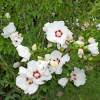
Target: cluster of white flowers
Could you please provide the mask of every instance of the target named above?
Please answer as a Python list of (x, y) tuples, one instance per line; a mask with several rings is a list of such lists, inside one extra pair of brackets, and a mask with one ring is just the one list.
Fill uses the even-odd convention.
[(36, 61), (32, 60), (27, 63), (27, 68), (21, 67), (23, 66), (19, 67), (19, 73), (17, 74), (19, 74), (16, 78), (16, 85), (23, 90), (24, 90), (25, 95), (26, 94), (29, 93), (27, 94), (32, 94), (36, 92), (39, 87), (39, 85), (45, 84), (44, 83), (52, 78), (52, 77), (47, 67), (48, 63), (45, 61)]
[[(59, 50), (55, 50), (53, 51), (49, 54), (45, 54), (45, 57), (41, 60), (36, 61), (34, 60), (30, 60), (31, 53), (30, 52), (29, 48), (22, 45), (23, 38), (16, 30), (16, 28), (13, 22), (10, 22), (5, 28), (4, 26), (3, 32), (1, 35), (5, 38), (10, 38), (18, 53), (18, 55), (22, 57), (23, 59), (20, 61), (24, 62), (28, 61), (27, 64), (27, 68), (24, 67), (20, 65), (20, 62), (18, 62), (14, 63), (13, 67), (16, 68), (20, 67), (19, 68), (18, 76), (16, 78), (16, 85), (23, 90), (25, 94), (33, 94), (38, 90), (39, 86), (52, 79), (52, 75), (53, 73), (57, 74), (61, 74), (63, 70), (63, 65), (68, 62), (70, 61), (70, 57), (68, 53), (64, 54), (62, 54)], [(50, 42), (56, 43), (58, 49), (63, 48), (67, 48), (69, 43), (73, 40), (73, 33), (69, 30), (67, 26), (65, 26), (64, 21), (54, 21), (53, 23), (49, 23), (49, 22), (44, 25), (43, 30), (45, 32), (47, 40)], [(71, 72), (70, 77), (64, 77), (58, 80), (58, 84), (62, 86), (63, 88), (65, 87), (69, 80), (73, 82), (75, 86), (79, 87), (80, 85), (84, 85), (86, 82), (86, 78), (85, 71), (76, 67), (73, 68), (75, 69)], [(99, 54), (98, 45), (94, 38), (89, 38), (88, 42), (90, 43), (87, 46), (88, 50), (90, 51), (93, 56)], [(84, 39), (83, 37), (79, 37), (79, 38), (75, 43), (79, 45), (80, 49), (79, 47), (78, 54), (81, 59), (84, 55), (84, 52), (82, 48), (80, 48), (84, 46)], [(37, 47), (35, 43), (32, 47), (33, 52), (34, 51), (37, 50)], [(52, 45), (48, 46), (49, 47)]]
[(19, 56), (23, 58), (22, 61), (23, 62), (28, 61), (30, 58), (31, 54), (29, 48), (26, 47), (21, 44), (23, 40), (23, 36), (22, 38), (21, 34), (19, 34), (16, 30), (16, 28), (13, 22), (10, 22), (7, 26), (3, 28), (3, 33), (1, 35), (5, 38), (10, 38), (12, 42), (12, 44), (16, 47), (17, 53), (18, 51)]
[(99, 54), (98, 43), (99, 42), (95, 42), (97, 41), (92, 37), (91, 36), (88, 40), (88, 44), (86, 45), (85, 46), (84, 37), (80, 36), (78, 40), (74, 42), (79, 46), (78, 52), (78, 56), (81, 58), (85, 57), (84, 56), (84, 49), (86, 49), (90, 52), (92, 56), (97, 56)]

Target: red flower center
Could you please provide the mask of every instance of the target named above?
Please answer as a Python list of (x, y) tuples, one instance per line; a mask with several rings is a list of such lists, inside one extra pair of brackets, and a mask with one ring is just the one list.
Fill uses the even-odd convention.
[(76, 76), (76, 74), (73, 74), (73, 76)]
[(55, 36), (57, 37), (61, 37), (63, 34), (61, 30), (57, 30), (56, 32), (55, 30)]
[(35, 71), (34, 73), (33, 71), (33, 77), (35, 77), (37, 79), (41, 77), (41, 73), (40, 75), (39, 71)]
[(77, 76), (74, 72), (73, 75), (73, 80), (74, 80), (78, 79), (75, 77)]

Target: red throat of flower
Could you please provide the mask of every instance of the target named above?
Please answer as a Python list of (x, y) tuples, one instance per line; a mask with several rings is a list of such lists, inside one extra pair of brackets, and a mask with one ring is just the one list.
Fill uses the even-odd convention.
[(77, 76), (74, 72), (73, 74), (73, 80), (76, 80), (76, 76)]
[(58, 31), (55, 31), (55, 36), (57, 37), (61, 37), (63, 34), (64, 33), (60, 30), (56, 30)]
[(34, 71), (33, 73), (33, 77), (35, 77), (37, 79), (41, 77), (41, 75), (39, 71)]

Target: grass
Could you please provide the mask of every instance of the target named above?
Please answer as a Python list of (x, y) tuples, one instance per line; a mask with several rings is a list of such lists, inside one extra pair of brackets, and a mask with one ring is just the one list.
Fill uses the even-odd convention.
[[(44, 54), (49, 53), (55, 49), (56, 49), (55, 44), (52, 48), (48, 49), (47, 48), (47, 41), (45, 38), (44, 33), (42, 30), (43, 25), (47, 22), (50, 21), (50, 22), (56, 20), (63, 20), (66, 22), (65, 23), (74, 34), (74, 38), (77, 39), (80, 35), (84, 36), (86, 40), (87, 40), (89, 36), (92, 36), (96, 38), (96, 40), (100, 43), (100, 31), (97, 30), (95, 26), (98, 23), (100, 23), (100, 1), (98, 0), (0, 0), (0, 32), (2, 32), (3, 27), (7, 25), (10, 20), (14, 22), (16, 26), (18, 31), (21, 33), (24, 38), (23, 44), (29, 47), (30, 49), (34, 42), (35, 43), (37, 44), (38, 48), (37, 52), (33, 52), (32, 59), (37, 59), (37, 56), (44, 56)], [(72, 52), (70, 52), (70, 54), (72, 59), (69, 63), (65, 65), (64, 70), (62, 75), (57, 77), (59, 77), (64, 76), (72, 69), (72, 67), (76, 66), (87, 69), (87, 67), (90, 68), (86, 71), (87, 77), (87, 81), (86, 85), (76, 88), (73, 84), (69, 83), (65, 89), (61, 88), (57, 83), (57, 78), (55, 75), (53, 78), (54, 79), (50, 81), (46, 84), (40, 87), (39, 91), (35, 94), (31, 96), (23, 94), (25, 93), (16, 87), (15, 83), (15, 79), (17, 75), (18, 69), (13, 69), (12, 65), (15, 61), (19, 61), (20, 59), (16, 51), (16, 50), (11, 43), (12, 42), (8, 39), (4, 39), (1, 35), (0, 37), (0, 100), (53, 100), (100, 100), (100, 55), (96, 57), (91, 61), (81, 60), (74, 54), (76, 54), (76, 50), (72, 46), (71, 48)], [(81, 28), (85, 22), (87, 22), (91, 25), (87, 28), (84, 32)], [(4, 15), (8, 11), (11, 15), (11, 19), (6, 19)], [(79, 19), (80, 26), (79, 27), (74, 23), (76, 23), (76, 19)], [(57, 95), (60, 91), (63, 95), (61, 96), (57, 96)], [(94, 22), (93, 18), (95, 18)], [(100, 44), (99, 46), (100, 49)], [(91, 70), (89, 69), (92, 68)]]

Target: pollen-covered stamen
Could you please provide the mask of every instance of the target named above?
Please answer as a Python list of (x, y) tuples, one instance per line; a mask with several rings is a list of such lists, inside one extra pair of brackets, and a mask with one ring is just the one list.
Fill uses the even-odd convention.
[(33, 80), (28, 78), (27, 76), (26, 80), (29, 85), (31, 85), (33, 82)]
[(60, 30), (56, 30), (58, 31), (55, 31), (55, 36), (57, 37), (61, 37), (63, 34), (64, 33)]
[(40, 75), (39, 71), (35, 71), (34, 73), (33, 71), (33, 77), (35, 77), (37, 79), (41, 77), (41, 73)]
[(54, 67), (57, 67), (59, 65), (60, 61), (60, 59), (56, 58), (58, 59), (51, 59), (49, 64)]

